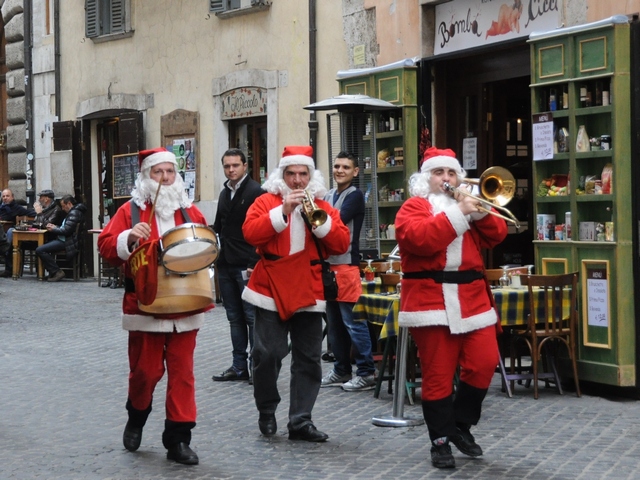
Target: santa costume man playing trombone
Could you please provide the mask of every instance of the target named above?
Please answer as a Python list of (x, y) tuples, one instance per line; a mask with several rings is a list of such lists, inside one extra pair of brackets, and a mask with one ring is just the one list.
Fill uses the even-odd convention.
[[(128, 349), (130, 371), (127, 403), (128, 420), (123, 435), (123, 446), (130, 451), (136, 451), (141, 443), (143, 428), (152, 409), (152, 399), (155, 387), (167, 370), (168, 380), (165, 404), (166, 416), (162, 441), (167, 451), (167, 458), (183, 464), (193, 465), (198, 463), (198, 456), (190, 447), (191, 431), (196, 425), (196, 412), (193, 358), (197, 332), (204, 322), (204, 312), (214, 305), (197, 310), (183, 313), (164, 315), (145, 313), (139, 309), (138, 302), (140, 292), (136, 293), (136, 286), (128, 260), (134, 250), (140, 243), (161, 238), (165, 232), (183, 223), (207, 224), (205, 217), (189, 200), (185, 192), (182, 177), (178, 175), (175, 155), (163, 148), (139, 152), (140, 171), (130, 201), (121, 206), (98, 238), (99, 253), (114, 266), (125, 264), (125, 292), (123, 302), (123, 328), (129, 332)], [(149, 267), (157, 272), (157, 264)]]
[[(422, 371), (422, 407), (431, 442), (431, 460), (436, 468), (452, 468), (456, 465), (448, 442), (453, 442), (462, 453), (474, 457), (482, 455), (482, 450), (470, 432), (470, 426), (478, 424), (482, 403), (498, 363), (498, 351), (496, 333), (499, 324), (489, 287), (484, 277), (484, 266), (481, 248), (493, 248), (505, 238), (507, 231), (505, 220), (481, 210), (481, 199), (463, 194), (459, 188), (451, 196), (444, 183), (456, 188), (462, 183), (465, 174), (452, 150), (432, 147), (426, 150), (420, 171), (411, 176), (409, 184), (411, 196), (402, 206), (395, 219), (397, 241), (400, 251), (403, 276), (399, 325), (408, 328), (418, 348)], [(454, 375), (460, 365), (460, 377), (454, 397), (452, 388)]]

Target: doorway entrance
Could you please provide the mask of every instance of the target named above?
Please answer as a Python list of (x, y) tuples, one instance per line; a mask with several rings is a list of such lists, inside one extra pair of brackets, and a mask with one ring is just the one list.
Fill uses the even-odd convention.
[(507, 264), (534, 264), (533, 244), (535, 221), (532, 217), (532, 168), (529, 48), (524, 44), (501, 51), (436, 62), (433, 68), (435, 79), (435, 116), (438, 125), (434, 143), (438, 148), (453, 148), (466, 171), (469, 178), (478, 178), (488, 167), (497, 166), (507, 168), (515, 177), (517, 184), (516, 194), (507, 207), (519, 220), (521, 228), (517, 230), (509, 223), (509, 234), (504, 242), (491, 251), (484, 252), (486, 268), (495, 268)]
[(267, 118), (263, 116), (259, 117), (246, 118), (229, 122), (229, 148), (236, 148), (242, 150), (246, 156), (249, 169), (249, 175), (262, 185), (265, 181), (268, 173), (267, 168)]

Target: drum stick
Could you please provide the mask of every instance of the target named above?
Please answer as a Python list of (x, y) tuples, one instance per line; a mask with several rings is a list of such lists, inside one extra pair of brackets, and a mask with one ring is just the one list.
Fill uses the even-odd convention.
[(162, 182), (159, 182), (159, 183), (155, 196), (150, 213), (148, 224), (150, 227), (152, 221), (155, 209), (156, 204), (161, 186), (162, 186)]

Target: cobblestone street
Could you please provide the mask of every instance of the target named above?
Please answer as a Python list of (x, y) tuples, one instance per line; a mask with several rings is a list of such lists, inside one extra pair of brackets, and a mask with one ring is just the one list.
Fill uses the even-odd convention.
[[(244, 382), (213, 383), (210, 377), (230, 366), (231, 350), (228, 325), (222, 304), (207, 314), (206, 326), (200, 331), (196, 353), (198, 424), (193, 433), (192, 446), (199, 456), (201, 465), (189, 468), (166, 460), (161, 440), (165, 380), (158, 386), (154, 406), (138, 453), (124, 450), (121, 439), (126, 418), (125, 405), (128, 368), (126, 351), (127, 337), (120, 324), (121, 289), (99, 288), (94, 278), (50, 284), (36, 281), (32, 274), (18, 280), (0, 279), (0, 377), (3, 383), (0, 392), (0, 479), (276, 479), (415, 479), (419, 478), (540, 479), (637, 479), (640, 462), (640, 407), (634, 399), (594, 397), (587, 392), (579, 399), (570, 391), (561, 396), (551, 389), (541, 389), (540, 400), (534, 400), (532, 391), (519, 385), (512, 400), (501, 392), (497, 374), (485, 402), (482, 422), (473, 432), (486, 454), (473, 460), (454, 450), (458, 469), (439, 472), (430, 465), (427, 427), (387, 428), (372, 426), (371, 417), (392, 414), (392, 398), (384, 389), (379, 400), (370, 392), (347, 393), (338, 388), (322, 389), (313, 413), (316, 426), (331, 437), (324, 445), (288, 441), (287, 428), (289, 363), (285, 362), (279, 384), (283, 400), (277, 413), (279, 434), (271, 439), (260, 436), (251, 386)], [(406, 405), (405, 416), (421, 417), (420, 405)], [(323, 362), (324, 373), (332, 366)]]

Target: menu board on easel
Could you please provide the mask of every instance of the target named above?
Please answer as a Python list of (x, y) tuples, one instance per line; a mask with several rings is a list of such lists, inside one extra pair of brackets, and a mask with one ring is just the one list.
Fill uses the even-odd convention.
[(583, 284), (582, 293), (583, 319), (583, 337), (585, 346), (604, 348), (611, 348), (610, 296), (609, 277), (610, 279), (609, 264), (608, 260), (582, 260), (582, 269), (581, 276)]
[(113, 155), (112, 160), (113, 170), (112, 174), (113, 182), (113, 193), (112, 197), (115, 199), (120, 198), (129, 198), (134, 187), (138, 172), (139, 172), (138, 157), (138, 152), (120, 155)]

